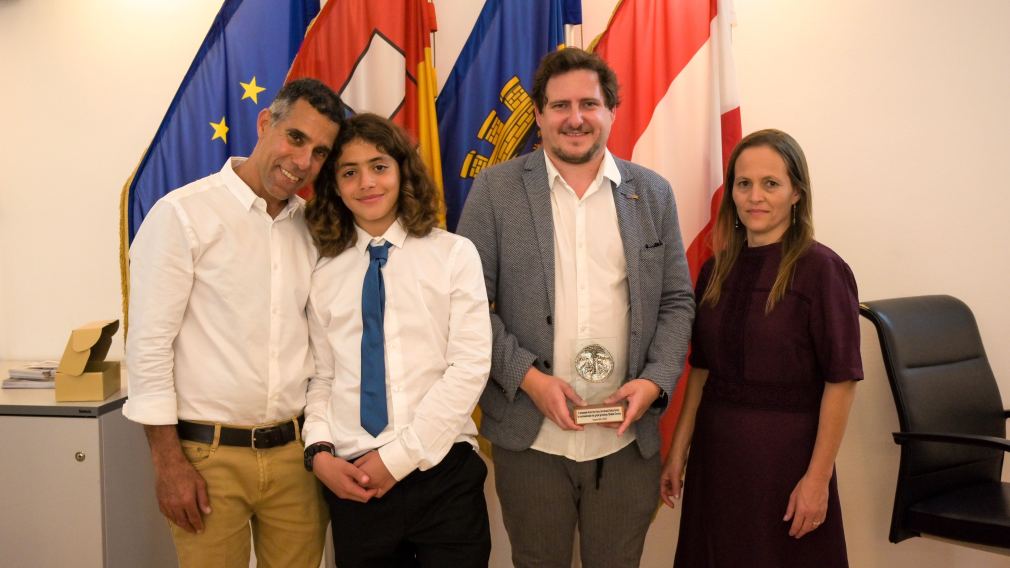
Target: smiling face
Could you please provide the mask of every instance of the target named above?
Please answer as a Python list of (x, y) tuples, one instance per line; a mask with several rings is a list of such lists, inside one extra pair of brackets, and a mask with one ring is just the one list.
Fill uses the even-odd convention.
[(274, 216), (296, 192), (314, 182), (338, 134), (338, 125), (319, 112), (302, 98), (291, 103), (285, 115), (274, 121), (269, 109), (265, 109), (258, 115), (257, 126), (259, 138), (255, 148), (239, 174), (259, 197), (267, 201), (268, 211)]
[(602, 158), (614, 118), (614, 111), (606, 107), (597, 72), (584, 69), (578, 69), (551, 77), (546, 84), (543, 111), (535, 109), (535, 116), (542, 133), (544, 150), (556, 162), (578, 165), (595, 162)]
[(739, 217), (747, 232), (747, 242), (749, 246), (759, 246), (777, 242), (782, 239), (791, 222), (791, 208), (799, 199), (799, 194), (793, 186), (783, 159), (775, 150), (768, 146), (754, 146), (742, 151), (736, 160), (732, 192), (732, 197)]
[(399, 165), (394, 158), (380, 150), (376, 145), (355, 137), (340, 148), (335, 167), (338, 192), (342, 201), (351, 212), (357, 225), (373, 236), (381, 236), (397, 218), (397, 205), (400, 189), (400, 176)]

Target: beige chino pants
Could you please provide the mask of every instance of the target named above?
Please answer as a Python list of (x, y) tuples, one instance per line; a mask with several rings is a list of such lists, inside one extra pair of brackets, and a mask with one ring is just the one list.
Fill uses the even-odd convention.
[(212, 513), (204, 516), (205, 530), (199, 534), (189, 533), (170, 523), (181, 567), (248, 568), (250, 555), (250, 534), (254, 545), (258, 568), (316, 568), (320, 565), (329, 515), (317, 479), (303, 468), (303, 446), (300, 438), (283, 446), (263, 450), (203, 443), (181, 440), (184, 454), (207, 482)]

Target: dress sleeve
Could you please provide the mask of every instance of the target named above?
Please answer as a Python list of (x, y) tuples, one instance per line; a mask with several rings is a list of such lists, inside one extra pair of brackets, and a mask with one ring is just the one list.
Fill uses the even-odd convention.
[(820, 285), (813, 298), (810, 320), (810, 330), (821, 377), (827, 382), (840, 382), (848, 380), (861, 380), (863, 376), (860, 351), (860, 337), (857, 286), (851, 269), (841, 258), (834, 257), (825, 260), (820, 270)]
[(701, 342), (697, 340), (699, 336), (698, 331), (698, 327), (702, 311), (710, 311), (712, 307), (708, 306), (702, 307), (701, 300), (705, 292), (714, 264), (714, 257), (704, 263), (698, 275), (695, 288), (696, 313), (693, 325), (690, 354), (688, 362), (692, 367), (706, 369), (710, 369), (707, 356), (701, 346)]

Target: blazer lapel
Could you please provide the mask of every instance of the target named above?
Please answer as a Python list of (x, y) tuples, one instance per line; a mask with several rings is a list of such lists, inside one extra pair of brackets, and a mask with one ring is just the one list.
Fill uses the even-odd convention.
[[(641, 289), (640, 252), (644, 246), (641, 233), (641, 200), (636, 188), (636, 183), (631, 173), (620, 160), (616, 160), (621, 173), (622, 181), (620, 185), (613, 189), (614, 199), (618, 220), (618, 224), (626, 259), (626, 270), (628, 283), (630, 314), (630, 327), (632, 332), (641, 329)], [(628, 360), (630, 373), (638, 373), (633, 362), (638, 360), (640, 345), (633, 333), (629, 342)]]
[(545, 161), (546, 158), (542, 150), (530, 154), (524, 165), (523, 182), (528, 194), (531, 218), (539, 247), (543, 269), (544, 285), (547, 292), (549, 308), (552, 314), (555, 305), (554, 274), (554, 244), (552, 208)]

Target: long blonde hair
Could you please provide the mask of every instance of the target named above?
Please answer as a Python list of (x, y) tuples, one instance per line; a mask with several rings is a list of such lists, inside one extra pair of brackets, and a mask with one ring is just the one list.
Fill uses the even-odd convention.
[(793, 188), (799, 194), (799, 199), (793, 206), (792, 221), (782, 238), (782, 255), (777, 275), (766, 301), (765, 314), (770, 313), (778, 301), (782, 299), (790, 283), (798, 260), (813, 242), (812, 201), (810, 177), (805, 155), (796, 140), (786, 133), (775, 129), (768, 129), (755, 132), (743, 138), (734, 149), (728, 162), (723, 196), (712, 235), (712, 245), (715, 261), (713, 271), (700, 304), (714, 306), (719, 302), (723, 285), (746, 242), (746, 233), (741, 225), (732, 194), (735, 183), (735, 167), (740, 154), (748, 148), (764, 146), (772, 149), (783, 159)]

